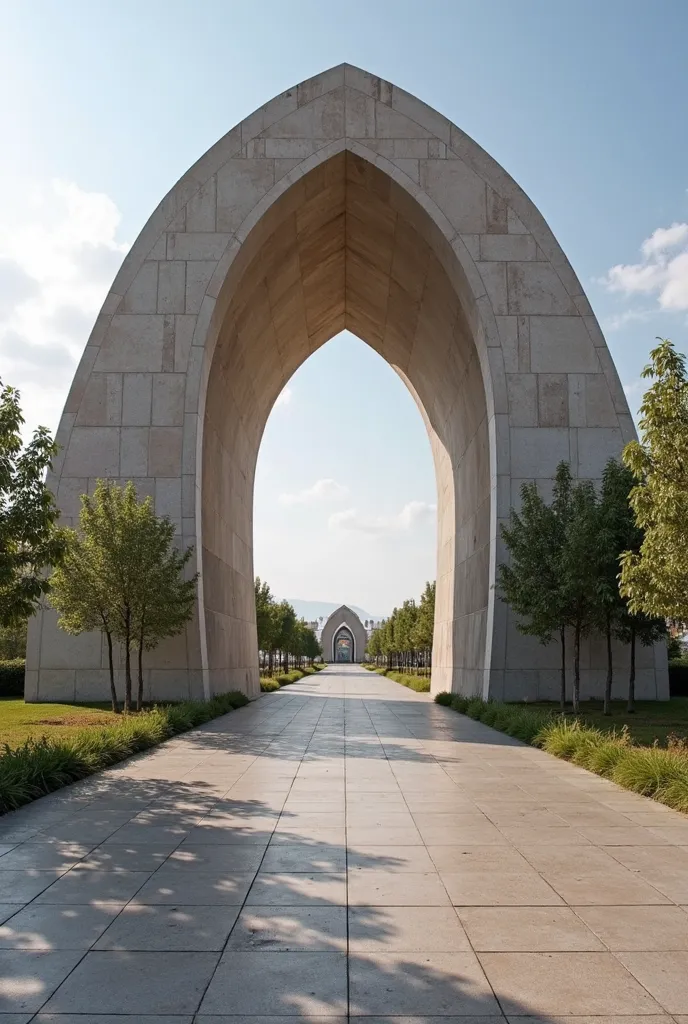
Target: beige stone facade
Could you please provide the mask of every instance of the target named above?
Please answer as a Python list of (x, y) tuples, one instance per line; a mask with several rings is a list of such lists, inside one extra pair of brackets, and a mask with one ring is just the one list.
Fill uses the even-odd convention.
[(357, 614), (346, 605), (342, 605), (330, 615), (323, 627), (320, 640), (323, 660), (328, 663), (336, 661), (335, 640), (341, 629), (346, 630), (351, 638), (352, 644), (352, 663), (359, 663), (363, 662), (367, 641), (367, 634), (364, 626)]
[[(77, 516), (79, 493), (93, 489), (97, 477), (134, 481), (176, 523), (180, 542), (195, 545), (201, 578), (196, 618), (186, 631), (148, 658), (147, 697), (197, 697), (235, 688), (258, 693), (252, 552), (253, 479), (260, 440), (270, 410), (284, 384), (309, 354), (346, 327), (379, 352), (408, 384), (427, 424), (437, 471), (439, 523), (433, 687), (515, 699), (552, 696), (556, 692), (558, 652), (520, 636), (493, 588), (497, 565), (504, 556), (498, 531), (524, 480), (536, 480), (547, 491), (558, 461), (567, 459), (578, 477), (598, 479), (608, 456), (616, 455), (635, 432), (617, 372), (582, 287), (542, 216), (518, 185), (461, 130), (412, 95), (357, 68), (342, 64), (282, 94), (238, 124), (200, 159), (162, 201), (130, 251), (96, 322), (72, 386), (57, 435), (62, 448), (51, 479), (66, 522)], [(99, 636), (67, 637), (48, 611), (31, 625), (27, 665), (27, 698), (92, 700), (107, 694), (106, 663)], [(653, 650), (640, 652), (638, 696), (667, 696), (666, 655)], [(603, 644), (587, 643), (583, 663), (583, 695), (600, 691), (605, 673)]]

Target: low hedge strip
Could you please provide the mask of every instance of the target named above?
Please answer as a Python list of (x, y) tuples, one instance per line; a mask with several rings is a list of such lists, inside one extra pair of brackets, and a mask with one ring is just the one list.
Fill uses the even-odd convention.
[(13, 748), (5, 744), (0, 755), (0, 815), (70, 783), (87, 776), (163, 741), (176, 734), (184, 732), (247, 704), (249, 699), (239, 691), (216, 696), (208, 701), (192, 701), (158, 707), (122, 718), (116, 725), (78, 730), (72, 737), (57, 739), (48, 738), (30, 739)]
[(273, 692), (284, 686), (292, 684), (309, 675), (313, 675), (325, 668), (325, 664), (321, 663), (317, 663), (312, 666), (307, 666), (300, 669), (294, 669), (286, 673), (282, 673), (272, 677), (263, 675), (260, 679), (261, 692)]
[(503, 704), (444, 692), (437, 695), (435, 701), (496, 729), (591, 771), (637, 793), (650, 797), (676, 810), (688, 812), (688, 741), (681, 739), (670, 740), (667, 748), (634, 745), (626, 729), (619, 732), (605, 732), (558, 713), (523, 706)]
[(25, 667), (25, 663), (24, 659), (14, 659), (12, 660), (0, 660), (0, 698), (5, 697), (23, 697), (24, 693)]
[(364, 664), (364, 667), (369, 670), (392, 680), (417, 692), (429, 692), (431, 687), (431, 680), (428, 678), (395, 671), (384, 668), (379, 668), (371, 664)]

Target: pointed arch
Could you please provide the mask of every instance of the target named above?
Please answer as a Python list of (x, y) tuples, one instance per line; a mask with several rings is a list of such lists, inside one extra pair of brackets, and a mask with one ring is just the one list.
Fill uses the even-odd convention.
[[(133, 480), (177, 526), (180, 543), (194, 543), (201, 577), (197, 613), (185, 634), (162, 647), (151, 662), (146, 683), (150, 699), (209, 695), (232, 688), (258, 693), (252, 553), (253, 473), (265, 421), (281, 388), (310, 353), (346, 327), (376, 349), (406, 381), (421, 410), (430, 436), (438, 482), (438, 555), (433, 687), (502, 698), (544, 697), (557, 692), (557, 652), (521, 637), (493, 590), (501, 549), (499, 529), (524, 480), (536, 479), (546, 490), (560, 459), (570, 460), (575, 475), (594, 479), (634, 433), (628, 407), (608, 350), (582, 287), (542, 216), (514, 180), (459, 128), (406, 91), (350, 65), (340, 65), (281, 94), (231, 130), (196, 163), (161, 202), (126, 258), (96, 322), (73, 382), (57, 436), (62, 449), (51, 478), (66, 523), (78, 514), (78, 496), (99, 476)], [(47, 611), (32, 625), (27, 660), (27, 699), (92, 700), (106, 691), (107, 672), (99, 636), (67, 638)], [(664, 696), (668, 686), (661, 656), (643, 652), (638, 696)], [(591, 693), (602, 684), (603, 652), (589, 642), (584, 684)]]

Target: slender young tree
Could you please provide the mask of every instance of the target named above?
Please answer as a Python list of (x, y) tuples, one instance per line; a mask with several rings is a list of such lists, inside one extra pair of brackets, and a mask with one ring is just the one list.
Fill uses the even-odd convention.
[(599, 518), (598, 501), (593, 484), (589, 481), (578, 481), (571, 489), (571, 515), (566, 530), (559, 563), (561, 575), (560, 582), (561, 601), (569, 621), (573, 628), (574, 646), (573, 712), (577, 714), (580, 709), (580, 662), (581, 640), (593, 630), (599, 620), (599, 602), (597, 598), (597, 585), (599, 577), (599, 560), (597, 555)]
[(622, 553), (627, 549), (637, 550), (642, 539), (642, 531), (638, 530), (629, 501), (629, 495), (634, 483), (633, 473), (615, 459), (609, 459), (604, 470), (598, 508), (599, 522), (595, 548), (590, 550), (589, 557), (598, 557), (598, 576), (595, 591), (599, 605), (600, 627), (605, 636), (607, 652), (607, 671), (604, 696), (604, 715), (610, 715), (613, 681), (613, 638), (625, 609), (625, 602), (619, 591), (619, 577)]
[(103, 558), (103, 551), (97, 533), (84, 528), (85, 518), (82, 504), (81, 518), (82, 532), (67, 531), (67, 550), (62, 562), (51, 575), (49, 601), (59, 614), (58, 625), (67, 632), (74, 635), (99, 630), (106, 639), (108, 655), (109, 680), (112, 709), (115, 713), (120, 712), (114, 674), (113, 635), (114, 631), (109, 586)]
[(14, 626), (34, 613), (42, 596), (48, 592), (50, 585), (45, 568), (59, 564), (66, 551), (68, 541), (66, 531), (57, 526), (59, 512), (52, 494), (45, 484), (45, 475), (58, 449), (46, 428), (39, 427), (25, 447), (20, 433), (24, 422), (20, 404), (20, 393), (0, 381), (0, 626)]
[(53, 576), (53, 603), (62, 614), (61, 623), (72, 633), (100, 627), (107, 637), (110, 663), (111, 691), (115, 702), (112, 639), (122, 643), (125, 661), (124, 711), (130, 712), (132, 705), (131, 649), (139, 648), (139, 707), (142, 699), (142, 652), (157, 645), (162, 638), (178, 632), (190, 616), (196, 579), (184, 580), (182, 574), (191, 552), (179, 553), (171, 546), (174, 529), (169, 520), (155, 517), (150, 497), (139, 503), (134, 485), (130, 481), (124, 488), (100, 479), (93, 496), (83, 495), (80, 517), (80, 536), (73, 536), (69, 554), (63, 565)]
[(651, 353), (651, 363), (642, 371), (642, 376), (653, 381), (643, 398), (639, 421), (641, 440), (630, 442), (624, 450), (623, 459), (634, 475), (636, 484), (631, 493), (630, 500), (638, 527), (645, 532), (639, 551), (629, 550), (623, 555), (621, 573), (621, 594), (628, 599), (630, 612), (664, 617), (678, 624), (688, 624), (688, 381), (685, 358), (668, 339), (659, 339), (660, 343)]
[(513, 609), (518, 617), (517, 629), (525, 635), (535, 636), (543, 645), (550, 644), (557, 636), (560, 642), (560, 706), (564, 711), (566, 703), (566, 629), (572, 622), (571, 608), (566, 604), (566, 596), (562, 590), (562, 557), (565, 539), (572, 515), (572, 483), (569, 465), (563, 461), (557, 468), (552, 502), (548, 506), (533, 483), (524, 484), (521, 489), (521, 511), (512, 508), (508, 526), (502, 526), (502, 535), (512, 561), (499, 566), (498, 584), (502, 597)]
[(146, 499), (139, 507), (137, 518), (137, 533), (139, 560), (139, 587), (134, 599), (133, 620), (133, 644), (137, 650), (138, 685), (137, 690), (137, 711), (142, 709), (144, 692), (143, 651), (155, 649), (162, 640), (181, 633), (192, 616), (196, 593), (197, 573), (187, 578), (187, 567), (193, 553), (193, 546), (181, 551), (174, 546), (175, 527), (168, 517), (155, 517), (150, 499)]

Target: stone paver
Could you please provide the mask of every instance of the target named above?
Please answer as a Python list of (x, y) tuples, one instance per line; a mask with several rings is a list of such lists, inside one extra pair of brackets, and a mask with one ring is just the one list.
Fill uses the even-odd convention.
[(481, 1017), (484, 1024), (578, 1018), (577, 1024), (688, 1024), (688, 911), (688, 834), (685, 817), (487, 728), (354, 666), (326, 671), (101, 774), (0, 819), (0, 1024), (122, 1024), (137, 1021), (165, 1024), (279, 1024), (279, 1019), (331, 1022), (344, 1017), (446, 1024)]

